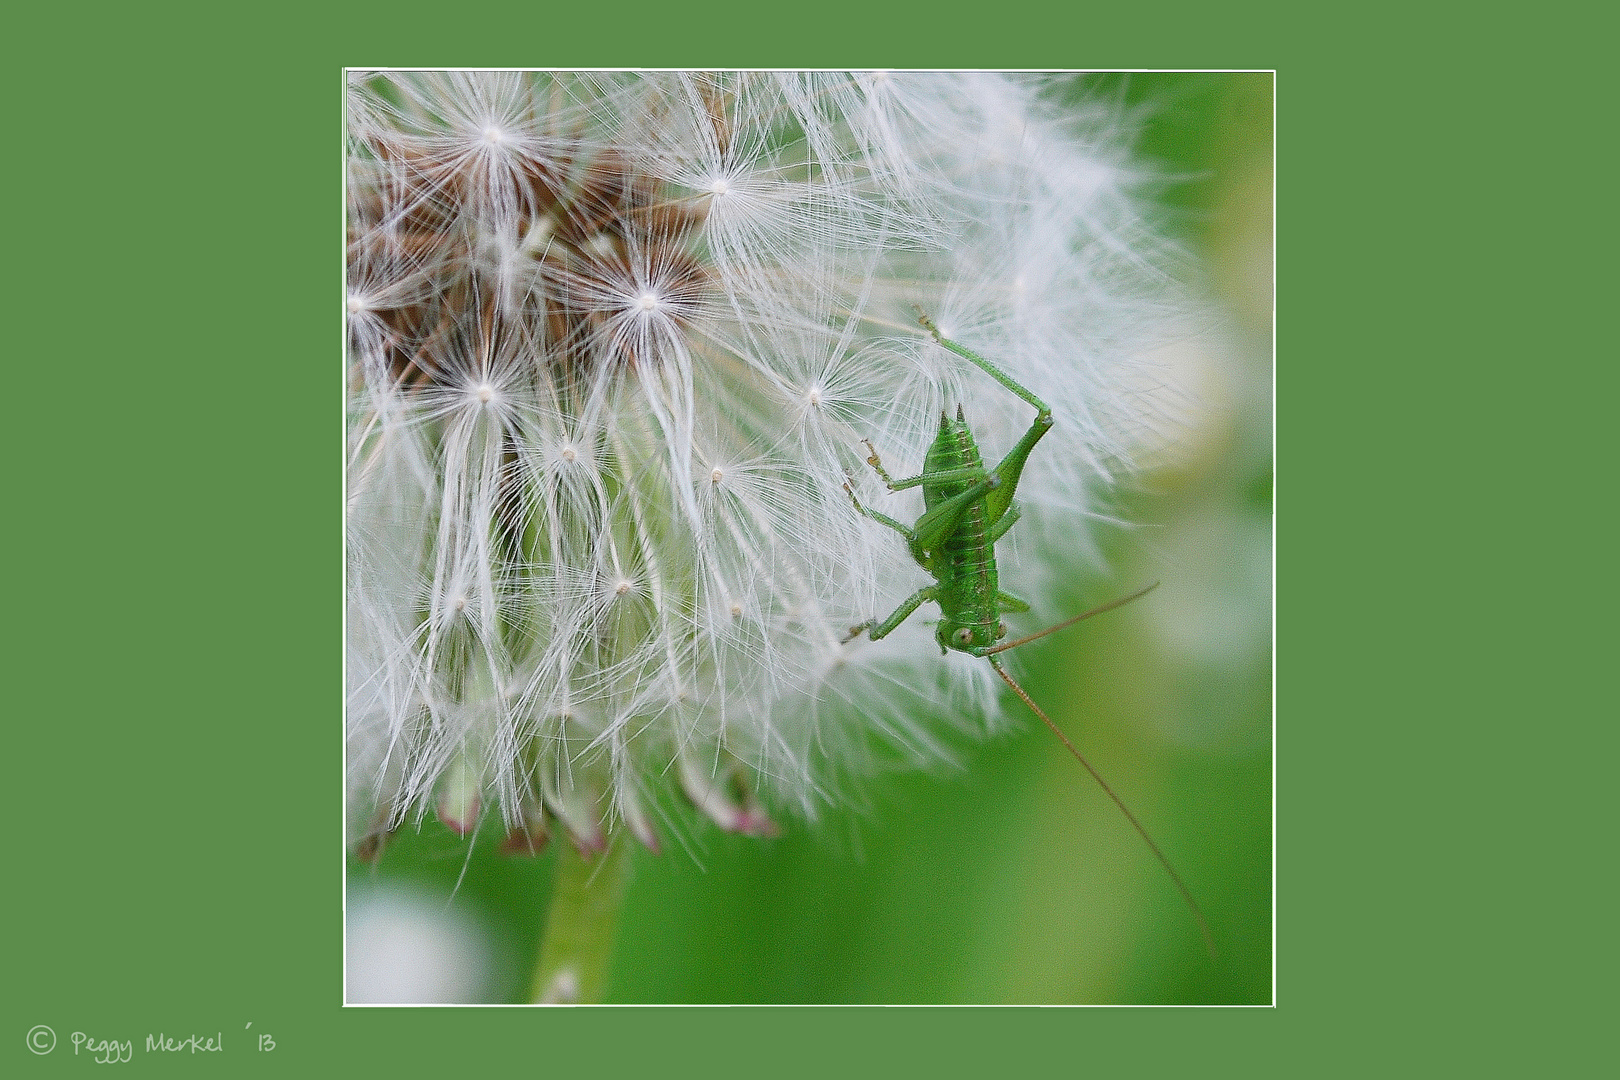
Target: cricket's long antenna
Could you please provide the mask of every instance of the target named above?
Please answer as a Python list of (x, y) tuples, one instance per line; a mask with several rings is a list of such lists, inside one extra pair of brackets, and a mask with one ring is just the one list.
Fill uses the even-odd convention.
[(1159, 586), (1160, 582), (1155, 581), (1129, 595), (1114, 600), (1030, 635), (986, 649), (975, 654), (987, 656), (1008, 650), (1044, 637), (1064, 629), (1090, 617), (1104, 613), (1122, 606), (1143, 596)]
[[(992, 657), (989, 661), (1000, 676), (1057, 737), (1073, 756), (1084, 766), (1119, 809), (1145, 842), (1169, 875), (1198, 923), (1207, 950), (1212, 960), (1218, 956), (1211, 932), (1204, 915), (1186, 884), (1156, 843), (1137, 818), (1096, 769), (1061, 730), (1006, 671), (998, 660)], [(1106, 610), (1126, 601), (1121, 600), (1097, 610)]]

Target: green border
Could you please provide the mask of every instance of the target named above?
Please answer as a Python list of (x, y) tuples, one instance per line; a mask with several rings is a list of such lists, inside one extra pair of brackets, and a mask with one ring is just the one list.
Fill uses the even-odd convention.
[[(1336, 215), (1364, 217), (1401, 196), (1345, 169), (1344, 132), (1365, 129), (1368, 107), (1401, 105), (1386, 87), (1374, 102), (1354, 62), (1324, 76), (1321, 39), (1208, 5), (1082, 11), (1064, 19), (1001, 5), (970, 20), (821, 5), (776, 28), (746, 24), (741, 8), (662, 9), (639, 20), (622, 4), (604, 27), (598, 10), (516, 6), (506, 23), (486, 11), (460, 24), (433, 8), (415, 20), (398, 5), (346, 19), (115, 12), (84, 26), (20, 27), (34, 69), (7, 72), (18, 173), (38, 210), (17, 216), (20, 303), (12, 348), (14, 530), (38, 531), (26, 558), (14, 557), (12, 748), (16, 941), (7, 993), (14, 1027), (50, 1022), (65, 1043), (39, 1067), (65, 1059), (67, 1033), (214, 1032), (245, 1043), (244, 1021), (278, 1039), (275, 1057), (421, 1071), (504, 1059), (528, 1071), (574, 1066), (623, 1072), (688, 1060), (789, 1072), (850, 1064), (978, 1072), (1036, 1058), (1072, 1068), (1184, 1072), (1237, 1061), (1264, 1068), (1281, 1020), (1329, 1034), (1345, 1021), (1335, 1009), (1389, 992), (1399, 972), (1370, 973), (1347, 962), (1373, 915), (1330, 881), (1342, 873), (1345, 807), (1325, 800), (1376, 768), (1349, 714), (1305, 704), (1341, 676), (1316, 630), (1347, 626), (1324, 574), (1303, 556), (1345, 512), (1308, 478), (1366, 459), (1341, 444), (1345, 371), (1361, 371), (1332, 333), (1389, 253), (1359, 252)], [(1279, 580), (1300, 598), (1280, 605), (1283, 714), (1281, 760), (1279, 1010), (672, 1010), (531, 1012), (340, 1010), (337, 805), (338, 418), (330, 396), (337, 323), (329, 274), (338, 218), (338, 85), (342, 63), (425, 62), (798, 66), (1223, 66), (1280, 68), (1282, 325), (1283, 473)], [(1389, 801), (1358, 811), (1363, 829), (1411, 814)], [(1326, 432), (1287, 422), (1288, 413), (1329, 421)]]

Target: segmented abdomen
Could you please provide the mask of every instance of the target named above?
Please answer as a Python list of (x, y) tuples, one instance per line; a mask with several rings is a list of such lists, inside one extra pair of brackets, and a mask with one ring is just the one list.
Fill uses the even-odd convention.
[[(946, 620), (959, 625), (996, 625), (1000, 614), (996, 602), (998, 583), (993, 545), (989, 543), (985, 504), (980, 498), (965, 511), (958, 524), (934, 555), (932, 570), (937, 579), (938, 601)], [(955, 421), (942, 413), (940, 429), (925, 458), (924, 473), (967, 468), (982, 468), (979, 451), (959, 405)], [(972, 479), (924, 484), (925, 509), (930, 509), (974, 485)]]

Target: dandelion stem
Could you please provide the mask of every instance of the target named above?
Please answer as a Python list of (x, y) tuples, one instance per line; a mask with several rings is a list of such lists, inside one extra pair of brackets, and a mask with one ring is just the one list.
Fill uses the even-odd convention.
[(531, 999), (538, 1004), (598, 1003), (603, 999), (613, 941), (629, 878), (630, 863), (627, 838), (620, 834), (597, 858), (585, 859), (569, 844), (560, 844), (551, 905), (540, 946)]

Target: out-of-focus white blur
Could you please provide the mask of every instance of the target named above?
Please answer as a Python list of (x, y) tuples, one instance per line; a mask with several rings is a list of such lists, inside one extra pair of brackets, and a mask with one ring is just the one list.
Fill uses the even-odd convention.
[(490, 949), (486, 933), (474, 917), (457, 907), (447, 908), (443, 899), (395, 885), (351, 887), (346, 911), (346, 1002), (358, 1004), (472, 1003), (487, 1000)]

